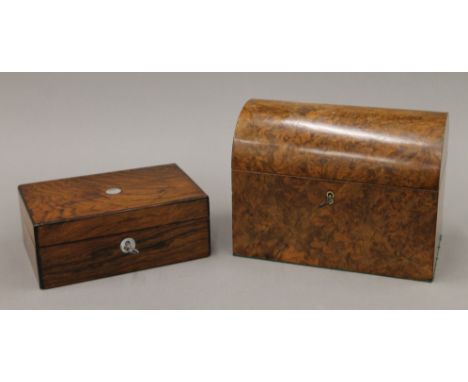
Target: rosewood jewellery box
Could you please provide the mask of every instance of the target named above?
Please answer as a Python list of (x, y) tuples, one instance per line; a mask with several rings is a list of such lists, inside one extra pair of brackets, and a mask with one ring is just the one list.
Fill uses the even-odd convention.
[(235, 255), (411, 279), (429, 281), (433, 279), (440, 238), (443, 181), (447, 139), (447, 113), (283, 102), (260, 100), (249, 100), (241, 111), (235, 132), (232, 153), (232, 187), (233, 251)]
[(21, 185), (19, 189), (24, 243), (38, 277), (41, 288), (50, 288), (149, 268), (209, 256), (210, 249), (209, 201), (207, 195), (175, 164), (159, 166)]

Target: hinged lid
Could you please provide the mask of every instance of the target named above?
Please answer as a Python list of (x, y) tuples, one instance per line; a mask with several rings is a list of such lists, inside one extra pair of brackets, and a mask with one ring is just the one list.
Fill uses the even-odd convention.
[(232, 157), (232, 170), (238, 171), (258, 172), (329, 180), (358, 182), (423, 189), (438, 190), (447, 118), (447, 113), (312, 104), (259, 100), (250, 100), (245, 105), (239, 117), (234, 137)]
[(38, 246), (45, 246), (124, 232), (207, 216), (206, 194), (175, 164), (144, 168), (20, 185), (19, 190), (34, 227)]

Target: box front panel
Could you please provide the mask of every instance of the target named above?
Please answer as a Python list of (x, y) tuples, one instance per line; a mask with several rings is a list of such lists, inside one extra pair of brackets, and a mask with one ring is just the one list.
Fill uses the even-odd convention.
[[(209, 256), (210, 250), (209, 221), (208, 217), (202, 218), (145, 229), (86, 240), (44, 247), (39, 249), (42, 262), (43, 287), (48, 288), (120, 274)], [(128, 243), (126, 239), (133, 239), (134, 247)]]
[(85, 219), (80, 219), (44, 225), (38, 227), (38, 242), (41, 247), (104, 236), (111, 235), (137, 229), (143, 229), (172, 223), (178, 221), (185, 221), (208, 216), (209, 210), (208, 201), (207, 197), (199, 199), (183, 201), (176, 203), (120, 212), (121, 213), (106, 214), (95, 216)]
[[(233, 200), (233, 248), (236, 255), (390, 276), (422, 280), (431, 280), (433, 276), (433, 265), (438, 192), (405, 188), (395, 188), (361, 183), (327, 182), (304, 178), (232, 171)], [(327, 200), (327, 193), (334, 196)]]

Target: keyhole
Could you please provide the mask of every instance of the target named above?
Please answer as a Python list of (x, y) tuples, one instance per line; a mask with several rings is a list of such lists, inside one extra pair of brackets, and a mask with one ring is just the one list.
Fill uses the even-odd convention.
[(125, 254), (138, 254), (139, 252), (137, 248), (136, 247), (136, 243), (134, 239), (132, 238), (127, 238), (123, 240), (122, 241), (120, 245), (121, 252)]
[(332, 205), (334, 202), (334, 193), (332, 191), (328, 191), (326, 194), (325, 200), (319, 205), (320, 208), (328, 205)]
[(334, 193), (332, 191), (328, 191), (326, 195), (327, 204), (330, 205), (332, 205), (334, 202)]

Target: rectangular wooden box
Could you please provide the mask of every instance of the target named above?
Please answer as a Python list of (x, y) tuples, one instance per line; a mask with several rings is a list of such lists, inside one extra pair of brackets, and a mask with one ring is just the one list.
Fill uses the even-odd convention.
[(209, 202), (207, 195), (175, 164), (159, 166), (28, 184), (19, 186), (21, 213), (24, 243), (42, 288), (50, 288), (149, 268), (209, 256), (210, 249)]
[(233, 249), (234, 255), (420, 280), (432, 280), (439, 246), (445, 156), (447, 113), (251, 100), (244, 107), (239, 117), (233, 142), (232, 165)]

